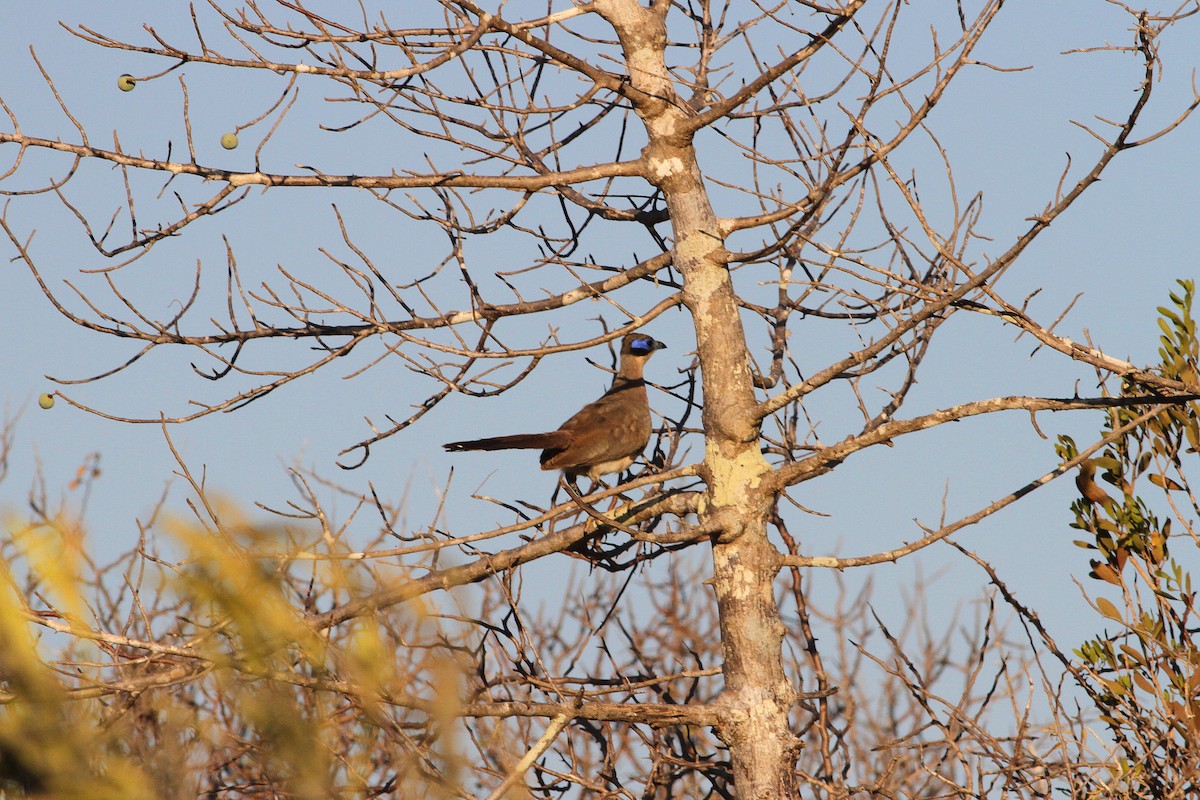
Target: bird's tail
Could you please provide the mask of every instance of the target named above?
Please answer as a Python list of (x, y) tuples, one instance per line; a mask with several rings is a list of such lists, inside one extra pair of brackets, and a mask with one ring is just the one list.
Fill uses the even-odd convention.
[(443, 445), (444, 449), (451, 452), (464, 451), (487, 451), (509, 449), (562, 449), (570, 443), (570, 434), (565, 431), (553, 431), (544, 433), (511, 435), (447, 443)]

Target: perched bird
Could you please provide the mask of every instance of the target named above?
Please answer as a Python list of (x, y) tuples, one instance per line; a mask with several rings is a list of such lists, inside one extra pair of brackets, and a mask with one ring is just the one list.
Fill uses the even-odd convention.
[(597, 400), (585, 406), (556, 430), (544, 433), (520, 434), (448, 443), (443, 447), (450, 452), (475, 450), (530, 449), (541, 448), (540, 464), (543, 470), (562, 470), (569, 481), (582, 474), (597, 482), (600, 476), (625, 470), (643, 450), (649, 440), (652, 428), (650, 412), (643, 374), (644, 365), (656, 350), (667, 348), (664, 344), (645, 334), (631, 333), (623, 337), (618, 371), (609, 390)]

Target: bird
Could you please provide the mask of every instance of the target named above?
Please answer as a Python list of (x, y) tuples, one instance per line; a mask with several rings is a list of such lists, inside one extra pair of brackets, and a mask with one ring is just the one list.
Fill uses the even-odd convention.
[(643, 374), (644, 365), (656, 350), (665, 349), (667, 345), (645, 334), (629, 333), (622, 340), (619, 367), (610, 389), (597, 400), (585, 406), (554, 431), (542, 433), (518, 434), (447, 443), (443, 445), (447, 452), (542, 448), (540, 463), (542, 470), (561, 470), (568, 481), (574, 482), (578, 476), (586, 476), (596, 483), (603, 475), (621, 472), (628, 468), (648, 443), (652, 430), (650, 410)]

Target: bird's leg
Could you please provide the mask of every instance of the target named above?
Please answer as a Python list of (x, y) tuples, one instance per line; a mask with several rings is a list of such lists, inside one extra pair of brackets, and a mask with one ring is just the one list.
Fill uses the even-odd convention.
[[(554, 506), (560, 490), (565, 490), (572, 499), (573, 503), (586, 513), (590, 512), (579, 493), (576, 481), (578, 476), (561, 473), (551, 501), (551, 508)], [(579, 554), (586, 560), (593, 561), (594, 555), (590, 546), (591, 534), (568, 547), (569, 551)]]
[(610, 517), (606, 517), (586, 504), (576, 486), (561, 478), (561, 485), (573, 499), (578, 507), (588, 515), (605, 527), (620, 530), (635, 536), (639, 535), (640, 531), (633, 529)]
[[(610, 503), (608, 508), (608, 512), (611, 516), (621, 504), (627, 501), (622, 492), (618, 492), (610, 498)], [(615, 483), (614, 488), (618, 487), (629, 479), (628, 472), (618, 474), (615, 478)]]
[[(560, 490), (566, 489), (567, 493), (573, 498), (578, 498), (580, 494), (578, 487), (578, 475), (565, 473), (560, 473), (559, 480), (553, 493), (550, 502), (551, 509), (556, 505)], [(593, 480), (590, 487), (584, 495), (592, 493), (597, 485), (597, 481)]]
[[(578, 489), (576, 475), (569, 475), (565, 472), (559, 474), (559, 479), (550, 501), (550, 508), (556, 507), (559, 492), (565, 489), (576, 505), (582, 507), (586, 510), (581, 501)], [(553, 534), (555, 519), (551, 519), (548, 528), (549, 532)]]

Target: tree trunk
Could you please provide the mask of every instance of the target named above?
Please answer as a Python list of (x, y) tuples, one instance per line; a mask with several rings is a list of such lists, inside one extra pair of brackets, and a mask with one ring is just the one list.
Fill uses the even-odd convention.
[(795, 798), (795, 764), (799, 743), (789, 728), (789, 713), (796, 694), (784, 674), (782, 656), (783, 627), (772, 589), (778, 554), (767, 538), (766, 521), (775, 499), (761, 480), (769, 468), (761, 453), (746, 340), (728, 270), (723, 227), (709, 200), (689, 128), (690, 106), (676, 94), (664, 60), (666, 37), (663, 2), (648, 9), (631, 0), (598, 0), (596, 8), (615, 27), (624, 51), (632, 85), (644, 98), (636, 105), (650, 138), (642, 156), (646, 178), (662, 190), (667, 203), (674, 235), (674, 264), (684, 277), (684, 302), (694, 318), (704, 397), (703, 415), (706, 444), (704, 471), (708, 491), (700, 522), (718, 521), (722, 529), (714, 546), (714, 587), (718, 601), (723, 649), (725, 687), (720, 699), (722, 721), (718, 733), (731, 750), (735, 785), (740, 798)]

